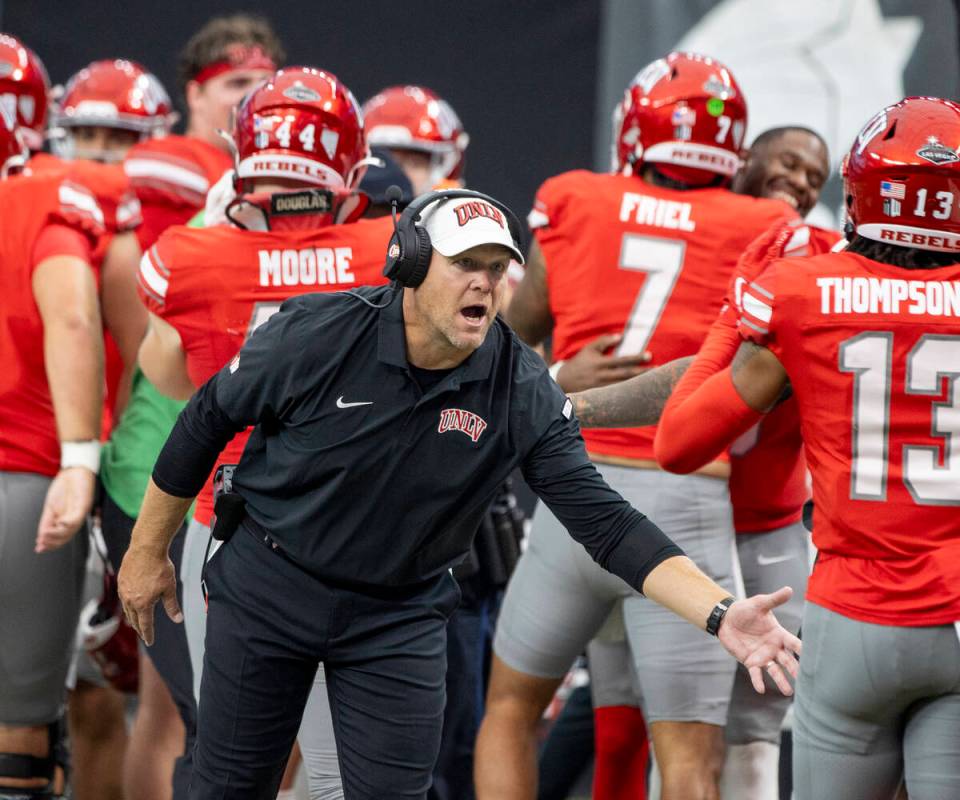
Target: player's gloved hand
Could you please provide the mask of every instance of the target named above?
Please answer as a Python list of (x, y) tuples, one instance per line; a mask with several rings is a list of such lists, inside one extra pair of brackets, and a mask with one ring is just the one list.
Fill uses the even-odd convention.
[[(786, 247), (803, 226), (799, 220), (787, 220), (775, 224), (753, 241), (743, 252), (739, 258), (734, 275), (745, 276), (752, 279), (760, 275), (772, 261), (786, 256)], [(739, 296), (737, 302), (739, 306)]]
[(158, 600), (162, 602), (167, 614), (173, 622), (180, 623), (184, 619), (176, 597), (176, 582), (174, 566), (165, 550), (161, 553), (132, 543), (123, 560), (118, 576), (118, 591), (125, 615), (131, 626), (149, 647), (154, 642), (154, 607)]
[(725, 614), (718, 632), (718, 637), (726, 649), (748, 668), (752, 683), (758, 693), (764, 693), (763, 670), (767, 672), (784, 695), (793, 695), (793, 688), (784, 671), (795, 679), (799, 671), (800, 640), (780, 625), (772, 611), (776, 607), (786, 602), (792, 595), (791, 587), (784, 587), (771, 594), (760, 594), (733, 603)]
[(606, 351), (619, 344), (623, 337), (619, 334), (606, 334), (598, 337), (584, 346), (577, 354), (564, 362), (557, 374), (557, 382), (566, 393), (581, 391), (595, 387), (623, 381), (640, 374), (648, 368), (644, 366), (651, 360), (650, 353), (621, 356), (606, 355)]
[(83, 467), (69, 467), (60, 470), (49, 486), (38, 525), (35, 552), (39, 553), (56, 549), (66, 544), (77, 532), (90, 512), (93, 504), (96, 481), (95, 473)]

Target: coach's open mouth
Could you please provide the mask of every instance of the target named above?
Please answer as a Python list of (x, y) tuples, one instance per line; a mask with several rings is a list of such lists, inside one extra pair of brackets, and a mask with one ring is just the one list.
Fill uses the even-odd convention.
[(487, 308), (480, 303), (475, 305), (471, 305), (461, 308), (460, 312), (469, 325), (476, 327), (481, 326), (485, 320), (487, 313)]

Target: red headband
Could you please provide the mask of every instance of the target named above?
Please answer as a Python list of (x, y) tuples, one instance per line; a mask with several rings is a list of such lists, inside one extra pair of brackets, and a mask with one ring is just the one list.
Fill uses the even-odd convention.
[(273, 72), (277, 71), (277, 66), (270, 56), (266, 54), (259, 45), (250, 46), (235, 44), (226, 48), (226, 58), (208, 64), (201, 69), (193, 79), (201, 85), (215, 77), (224, 73), (236, 70), (250, 70), (255, 69)]

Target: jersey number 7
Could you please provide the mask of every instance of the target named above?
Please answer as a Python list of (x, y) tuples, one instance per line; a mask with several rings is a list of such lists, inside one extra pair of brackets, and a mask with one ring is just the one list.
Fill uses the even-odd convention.
[(667, 239), (628, 233), (623, 235), (618, 267), (625, 270), (645, 272), (645, 277), (627, 321), (622, 339), (615, 352), (616, 356), (644, 353), (683, 267), (686, 244), (683, 240)]

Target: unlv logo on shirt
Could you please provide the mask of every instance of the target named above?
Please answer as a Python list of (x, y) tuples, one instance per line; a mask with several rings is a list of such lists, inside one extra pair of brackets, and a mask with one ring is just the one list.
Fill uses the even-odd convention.
[(487, 424), (481, 417), (471, 412), (459, 409), (442, 409), (437, 433), (442, 433), (453, 430), (462, 432), (471, 438), (476, 443), (487, 426)]

